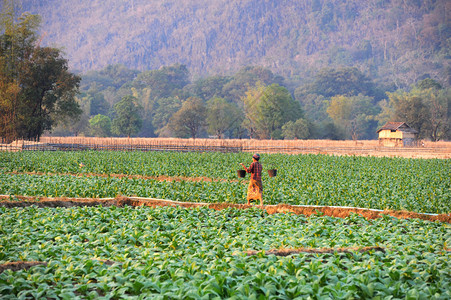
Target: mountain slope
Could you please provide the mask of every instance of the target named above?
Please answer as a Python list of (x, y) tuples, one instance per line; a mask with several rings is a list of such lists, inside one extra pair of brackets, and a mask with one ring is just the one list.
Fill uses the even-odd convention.
[(110, 64), (122, 63), (130, 68), (141, 70), (156, 69), (162, 66), (177, 63), (185, 64), (194, 76), (210, 74), (225, 74), (236, 71), (244, 65), (262, 65), (294, 81), (305, 81), (320, 68), (328, 66), (349, 65), (356, 66), (379, 82), (400, 87), (405, 87), (425, 77), (433, 77), (446, 86), (450, 85), (450, 53), (451, 29), (449, 18), (451, 3), (446, 0), (367, 0), (307, 0), (303, 1), (289, 0), (187, 0), (134, 0), (130, 1), (108, 0), (60, 0), (56, 1), (22, 0), (20, 10), (38, 14), (43, 17), (42, 32), (45, 36), (42, 43), (63, 47), (73, 68), (82, 71), (102, 68)]

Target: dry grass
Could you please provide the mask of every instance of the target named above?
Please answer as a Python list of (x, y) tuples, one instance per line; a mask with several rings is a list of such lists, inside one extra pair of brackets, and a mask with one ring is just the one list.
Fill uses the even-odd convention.
[(54, 143), (106, 145), (157, 145), (161, 144), (170, 145), (207, 146), (249, 147), (302, 147), (307, 148), (342, 147), (347, 148), (351, 147), (370, 148), (378, 147), (379, 142), (375, 140), (349, 141), (317, 140), (266, 140), (244, 139), (191, 139), (169, 138), (109, 138), (87, 137), (42, 137), (40, 142), (47, 143)]
[[(267, 140), (239, 139), (189, 139), (167, 138), (108, 138), (86, 137), (42, 137), (40, 143), (19, 140), (7, 145), (0, 143), (0, 150), (15, 151), (21, 151), (24, 145), (51, 144), (64, 144), (98, 146), (102, 149), (116, 150), (115, 146), (130, 146), (130, 148), (150, 147), (154, 146), (163, 150), (174, 146), (178, 149), (183, 149), (184, 146), (197, 148), (201, 149), (211, 147), (239, 148), (238, 151), (250, 152), (273, 153), (310, 154), (346, 155), (388, 157), (423, 158), (432, 158), (447, 159), (451, 158), (451, 142), (436, 142), (424, 141), (424, 147), (401, 147), (397, 148), (380, 146), (378, 140), (365, 140), (355, 141), (347, 140), (343, 141), (325, 140)], [(214, 151), (214, 149), (208, 149)]]
[[(110, 138), (88, 137), (42, 137), (40, 142), (45, 143), (89, 144), (98, 145), (157, 145), (161, 144), (172, 145), (207, 146), (251, 147), (277, 147), (332, 148), (361, 148), (370, 149), (381, 148), (378, 140), (360, 140), (356, 141), (348, 140), (268, 140), (242, 139), (191, 139), (169, 138)], [(420, 148), (432, 148), (436, 149), (441, 148), (451, 150), (451, 142), (435, 142), (425, 141), (425, 146)]]
[(424, 147), (407, 147), (396, 148), (380, 146), (378, 140), (343, 141), (325, 140), (278, 140), (228, 139), (189, 139), (167, 138), (107, 138), (85, 137), (43, 137), (40, 142), (45, 143), (70, 144), (104, 145), (104, 146), (125, 145), (139, 146), (152, 145), (185, 146), (197, 146), (206, 147), (210, 146), (233, 147), (240, 147), (242, 151), (270, 153), (318, 154), (339, 155), (348, 155), (388, 157), (425, 158), (435, 158), (446, 159), (451, 158), (451, 142), (436, 142), (424, 141)]

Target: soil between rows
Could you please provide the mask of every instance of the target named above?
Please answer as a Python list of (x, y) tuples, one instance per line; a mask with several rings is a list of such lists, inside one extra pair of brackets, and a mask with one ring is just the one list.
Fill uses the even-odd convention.
[(29, 196), (12, 196), (16, 199), (12, 201), (10, 196), (0, 196), (0, 207), (4, 207), (9, 208), (35, 206), (42, 208), (47, 207), (62, 207), (64, 208), (90, 206), (103, 206), (107, 207), (112, 206), (120, 207), (129, 206), (137, 207), (144, 206), (152, 207), (165, 206), (192, 208), (205, 206), (211, 209), (220, 210), (229, 208), (244, 209), (248, 209), (254, 207), (265, 210), (268, 214), (281, 213), (288, 213), (301, 214), (307, 216), (318, 214), (333, 217), (345, 218), (349, 216), (353, 213), (358, 214), (368, 219), (375, 219), (387, 215), (402, 219), (406, 219), (415, 218), (424, 220), (451, 223), (451, 214), (443, 214), (433, 215), (404, 211), (394, 211), (390, 210), (378, 211), (360, 208), (333, 207), (323, 206), (310, 206), (306, 207), (300, 206), (294, 206), (286, 204), (270, 205), (263, 205), (263, 207), (258, 205), (224, 203), (205, 203), (179, 202), (170, 200), (132, 197), (119, 196), (115, 198), (102, 199), (94, 198), (73, 198), (59, 197), (53, 198)]
[[(358, 252), (362, 253), (372, 251), (376, 251), (385, 252), (385, 249), (380, 247), (364, 247), (362, 248), (356, 247), (352, 248), (309, 248), (305, 248), (287, 249), (283, 248), (279, 249), (273, 249), (265, 252), (266, 255), (287, 256), (299, 254), (313, 254), (336, 253), (347, 253)], [(26, 270), (34, 266), (41, 265), (46, 266), (48, 262), (36, 261), (17, 261), (13, 262), (7, 262), (3, 264), (0, 264), (0, 273), (6, 270), (17, 271), (22, 270)], [(93, 258), (91, 259), (102, 263), (109, 266), (116, 264), (120, 264), (123, 262), (111, 261), (113, 260)], [(261, 253), (261, 251), (250, 250), (244, 252), (249, 256), (253, 255), (257, 255)]]
[(205, 177), (197, 177), (175, 176), (168, 176), (164, 175), (156, 176), (138, 175), (134, 174), (119, 174), (111, 173), (107, 174), (95, 173), (55, 173), (33, 172), (20, 172), (15, 171), (11, 172), (8, 172), (8, 174), (12, 174), (19, 175), (17, 174), (36, 175), (50, 175), (48, 176), (56, 175), (63, 176), (86, 177), (96, 177), (109, 178), (107, 177), (116, 178), (139, 179), (149, 180), (166, 181), (184, 181), (199, 182), (203, 181), (210, 182), (224, 181), (229, 182), (237, 182), (240, 180), (234, 179), (221, 179)]
[(0, 273), (8, 269), (13, 271), (26, 270), (34, 266), (38, 265), (42, 265), (46, 266), (47, 264), (46, 262), (34, 261), (19, 261), (17, 262), (9, 262), (2, 264), (0, 264)]

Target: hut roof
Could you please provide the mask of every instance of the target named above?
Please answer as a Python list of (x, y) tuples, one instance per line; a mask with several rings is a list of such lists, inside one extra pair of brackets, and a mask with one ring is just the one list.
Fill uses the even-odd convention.
[(377, 132), (378, 133), (383, 130), (401, 130), (399, 131), (414, 133), (418, 133), (418, 131), (417, 131), (404, 122), (387, 122), (385, 125), (380, 128)]

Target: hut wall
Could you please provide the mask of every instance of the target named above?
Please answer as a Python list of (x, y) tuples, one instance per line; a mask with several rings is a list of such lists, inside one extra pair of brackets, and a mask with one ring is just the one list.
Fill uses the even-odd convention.
[(415, 139), (417, 138), (415, 133), (405, 132), (403, 132), (403, 137), (401, 138), (406, 139)]
[(403, 137), (403, 132), (399, 131), (393, 132), (390, 130), (381, 130), (379, 133), (379, 139), (402, 139)]

